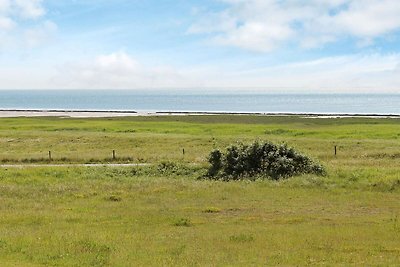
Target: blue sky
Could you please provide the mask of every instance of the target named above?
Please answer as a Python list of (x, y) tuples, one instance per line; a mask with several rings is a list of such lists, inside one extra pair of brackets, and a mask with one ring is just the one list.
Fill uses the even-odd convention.
[(149, 88), (190, 90), (194, 89), (281, 92), (400, 92), (400, 0), (198, 0), (145, 0), (0, 0), (0, 89), (145, 89)]

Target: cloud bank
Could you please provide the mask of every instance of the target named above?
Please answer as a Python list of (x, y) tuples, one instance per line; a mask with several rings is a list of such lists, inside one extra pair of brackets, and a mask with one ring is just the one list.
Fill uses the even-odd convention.
[(130, 55), (122, 51), (118, 51), (110, 54), (100, 55), (93, 59), (85, 62), (75, 62), (63, 65), (58, 68), (58, 74), (52, 78), (52, 82), (57, 88), (74, 89), (78, 88), (97, 89), (124, 89), (147, 88), (164, 88), (191, 87), (198, 83), (194, 81), (188, 75), (169, 66), (153, 66), (149, 67), (144, 65), (136, 60)]
[[(270, 67), (234, 72), (224, 78), (225, 81), (229, 80), (231, 84), (244, 87), (258, 87), (262, 90), (266, 88), (271, 90), (292, 92), (299, 91), (342, 92), (351, 92), (366, 93), (370, 92), (381, 93), (385, 92), (398, 93), (400, 86), (400, 53), (384, 55), (380, 54), (360, 54), (344, 56), (325, 57), (315, 60), (291, 63)], [(222, 86), (223, 84), (217, 82), (216, 86)]]
[(232, 46), (260, 52), (269, 52), (282, 46), (293, 45), (305, 48), (312, 48), (319, 47), (328, 43), (333, 43), (348, 38), (352, 39), (360, 45), (371, 45), (379, 38), (386, 37), (395, 32), (400, 30), (400, 1), (396, 0), (219, 0), (226, 4), (226, 8), (218, 12), (207, 12), (201, 16), (195, 24), (190, 27), (189, 32), (208, 35), (214, 43)]
[(170, 66), (156, 66), (149, 67), (135, 60), (132, 55), (120, 51), (109, 54), (100, 55), (93, 59), (85, 62), (76, 62), (59, 66), (58, 73), (49, 80), (47, 87), (52, 88), (77, 89), (150, 89), (171, 88), (187, 90), (196, 89), (210, 89), (237, 91), (249, 90), (264, 92), (308, 92), (312, 91), (327, 92), (353, 92), (364, 93), (373, 92), (398, 93), (400, 86), (400, 54), (361, 54), (342, 56), (326, 57), (315, 60), (287, 63), (271, 67), (257, 68), (251, 68), (245, 67), (241, 70), (233, 70), (222, 67), (206, 68), (189, 67), (184, 69), (175, 68)]

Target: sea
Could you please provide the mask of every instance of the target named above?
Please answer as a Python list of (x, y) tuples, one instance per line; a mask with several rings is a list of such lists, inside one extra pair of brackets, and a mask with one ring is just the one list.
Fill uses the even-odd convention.
[(195, 91), (166, 91), (144, 90), (0, 90), (0, 110), (61, 110), (94, 111), (125, 111), (148, 112), (222, 112), (233, 113), (298, 113), (321, 114), (367, 114), (400, 115), (400, 94), (349, 94), (281, 93), (251, 93)]

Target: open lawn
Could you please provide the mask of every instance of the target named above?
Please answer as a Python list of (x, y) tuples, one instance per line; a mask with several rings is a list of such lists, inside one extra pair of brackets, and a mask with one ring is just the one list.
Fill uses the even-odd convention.
[[(317, 119), (294, 117), (234, 116), (166, 116), (99, 119), (22, 118), (0, 119), (0, 161), (6, 164), (42, 162), (46, 163), (47, 151), (52, 150), (53, 162), (78, 163), (111, 161), (112, 149), (117, 151), (117, 162), (147, 162), (155, 165), (138, 167), (82, 167), (0, 168), (0, 266), (255, 266), (277, 265), (288, 266), (320, 265), (363, 266), (398, 266), (400, 259), (400, 119), (347, 118), (343, 119)], [(235, 141), (252, 141), (256, 139), (285, 142), (316, 159), (327, 168), (328, 175), (324, 177), (306, 175), (276, 182), (267, 180), (224, 182), (199, 179), (205, 171), (207, 154), (214, 147), (223, 147)], [(334, 145), (338, 146), (338, 156), (334, 155)], [(176, 163), (162, 165), (163, 160)]]

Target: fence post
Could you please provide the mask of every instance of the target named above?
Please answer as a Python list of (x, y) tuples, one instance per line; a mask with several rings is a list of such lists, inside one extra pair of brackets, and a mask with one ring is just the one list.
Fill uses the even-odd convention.
[(50, 161), (52, 161), (52, 155), (51, 151), (48, 151), (48, 156)]
[(335, 144), (334, 149), (335, 156), (337, 156), (337, 146)]
[(117, 151), (113, 150), (112, 155), (113, 160), (117, 159), (116, 158), (116, 152)]

